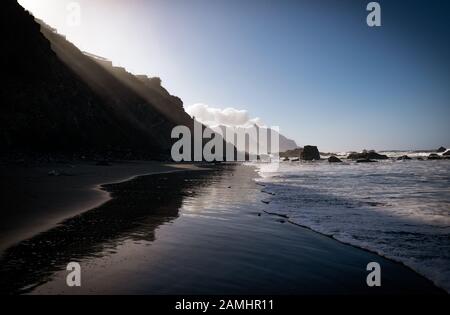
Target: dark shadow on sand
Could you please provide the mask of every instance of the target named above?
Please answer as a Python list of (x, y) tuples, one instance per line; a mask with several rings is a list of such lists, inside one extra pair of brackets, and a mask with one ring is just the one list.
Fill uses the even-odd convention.
[(0, 294), (23, 294), (31, 291), (36, 287), (50, 280), (53, 273), (64, 269), (70, 261), (77, 261), (90, 257), (101, 257), (112, 251), (125, 240), (153, 242), (155, 238), (155, 230), (158, 226), (177, 219), (184, 196), (190, 196), (194, 195), (193, 186), (208, 185), (208, 179), (215, 172), (204, 170), (192, 172), (178, 172), (170, 174), (160, 174), (138, 177), (130, 181), (121, 183), (104, 185), (104, 189), (111, 193), (112, 199), (101, 206), (61, 222), (58, 226), (20, 243), (3, 252), (0, 258)]

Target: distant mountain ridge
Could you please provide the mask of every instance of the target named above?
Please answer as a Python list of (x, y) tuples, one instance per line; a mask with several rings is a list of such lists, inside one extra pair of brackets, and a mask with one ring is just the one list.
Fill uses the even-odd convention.
[[(278, 153), (296, 149), (298, 146), (295, 141), (288, 138), (281, 134), (277, 131), (270, 128), (266, 127), (259, 126), (255, 124), (254, 126), (257, 134), (253, 137), (249, 135), (246, 141), (247, 141), (245, 151), (249, 152), (249, 147), (252, 146), (258, 148), (264, 152), (266, 151), (269, 153)], [(232, 127), (228, 130), (233, 130), (235, 134), (239, 132), (239, 130), (245, 131), (253, 127), (251, 126), (247, 127)], [(272, 148), (271, 136), (278, 137), (278, 151), (276, 148)], [(264, 130), (264, 134), (268, 136), (265, 138), (261, 136), (262, 140), (266, 143), (260, 143), (260, 130)], [(227, 129), (227, 126), (223, 125), (218, 126), (222, 131), (222, 133), (224, 136)]]

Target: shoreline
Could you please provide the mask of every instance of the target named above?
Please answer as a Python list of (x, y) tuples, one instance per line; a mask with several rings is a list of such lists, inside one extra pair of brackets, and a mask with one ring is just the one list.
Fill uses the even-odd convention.
[[(346, 200), (344, 196), (343, 199), (332, 200), (338, 205), (336, 207), (330, 206), (326, 207), (326, 215), (321, 216), (314, 213), (315, 208), (313, 203), (311, 206), (312, 211), (308, 212), (308, 206), (300, 206), (298, 212), (292, 211), (293, 212), (288, 211), (290, 203), (288, 202), (284, 204), (287, 206), (286, 211), (281, 209), (278, 213), (277, 207), (280, 201), (277, 202), (276, 198), (270, 199), (265, 203), (270, 204), (275, 201), (273, 211), (269, 208), (266, 212), (271, 214), (271, 215), (283, 217), (288, 223), (310, 230), (332, 239), (342, 244), (345, 244), (364, 251), (375, 254), (383, 258), (396, 263), (410, 270), (421, 277), (429, 281), (437, 288), (448, 294), (450, 293), (445, 278), (447, 270), (443, 268), (443, 264), (436, 263), (431, 265), (424, 263), (421, 261), (413, 261), (415, 256), (410, 257), (405, 255), (395, 255), (395, 250), (402, 247), (380, 248), (379, 243), (375, 242), (365, 242), (359, 241), (362, 234), (360, 233), (356, 233), (352, 234), (352, 223), (354, 222), (358, 223), (357, 219), (353, 221), (348, 220), (346, 225), (339, 224), (335, 222), (340, 222), (338, 216), (342, 216), (345, 211), (340, 212), (342, 209), (342, 203), (340, 208), (339, 205), (339, 201)], [(288, 189), (291, 187), (295, 187), (294, 184), (283, 186), (283, 184), (278, 184), (276, 180), (272, 181), (268, 179), (267, 184), (263, 179), (259, 184), (265, 189), (269, 187), (269, 195), (275, 195), (275, 193), (270, 191), (276, 191), (278, 195), (278, 189), (282, 192), (283, 188)], [(397, 203), (398, 207), (387, 204), (390, 207), (380, 208), (387, 211), (381, 215), (386, 215), (388, 209), (394, 213), (393, 217), (403, 209), (401, 203)], [(309, 192), (314, 195), (315, 191), (309, 188), (312, 186), (304, 185), (299, 185), (304, 188), (303, 192), (298, 195), (300, 196), (306, 196), (305, 194)], [(317, 175), (317, 180), (332, 181), (324, 175)], [(383, 244), (383, 229), (380, 229), (380, 234), (376, 236), (381, 240), (380, 243)], [(333, 171), (340, 175), (340, 173), (336, 170), (339, 165), (331, 165), (327, 163), (331, 168), (334, 167)], [(350, 233), (351, 236), (341, 237), (342, 231), (345, 232)], [(344, 202), (346, 208), (353, 208), (351, 203), (345, 204)], [(325, 200), (327, 200), (327, 193), (321, 193)], [(416, 165), (414, 163), (421, 163), (419, 162), (411, 162), (407, 165)], [(298, 215), (306, 210), (307, 215)], [(346, 167), (345, 172), (353, 175)], [(401, 225), (397, 233), (402, 233)], [(357, 205), (355, 208), (362, 207), (363, 211), (364, 206)], [(285, 168), (284, 173), (280, 172), (281, 174), (288, 174)], [(323, 184), (316, 191), (321, 191)], [(417, 233), (423, 233), (417, 228)], [(415, 223), (411, 219), (411, 226)], [(375, 202), (369, 203), (371, 207)], [(321, 206), (316, 206), (319, 211)], [(329, 196), (335, 196), (331, 192)], [(404, 194), (405, 198), (407, 198), (408, 194)], [(406, 165), (403, 162), (400, 166)], [(380, 203), (383, 207), (386, 204)], [(289, 179), (289, 174), (285, 177)], [(339, 194), (337, 194), (336, 198), (339, 198)], [(299, 197), (302, 201), (304, 197)], [(333, 224), (328, 224), (328, 222), (333, 222)], [(365, 227), (364, 224), (359, 226)], [(273, 183), (272, 190), (270, 188)], [(332, 230), (333, 226), (336, 230)], [(445, 242), (441, 244), (444, 246)], [(421, 247), (419, 245), (416, 249)], [(307, 169), (309, 172), (311, 169)], [(388, 220), (387, 223), (391, 223)], [(264, 174), (262, 177), (265, 178)]]
[[(15, 244), (54, 227), (64, 220), (95, 208), (99, 207), (111, 199), (110, 193), (104, 189), (105, 185), (130, 181), (137, 177), (162, 173), (196, 170), (199, 168), (194, 164), (180, 164), (149, 161), (118, 161), (109, 166), (102, 166), (96, 165), (95, 161), (76, 161), (72, 163), (46, 163), (32, 167), (9, 164), (4, 164), (0, 166), (3, 175), (1, 185), (1, 208), (7, 211), (2, 213), (3, 219), (0, 225), (0, 253)], [(52, 172), (59, 172), (57, 176), (51, 175)], [(17, 210), (11, 210), (15, 206)]]
[[(297, 224), (281, 224), (290, 220), (276, 220), (259, 206), (265, 194), (254, 180), (258, 175), (254, 168), (240, 164), (198, 169), (208, 172), (182, 172), (175, 170), (144, 175), (136, 175), (110, 183), (97, 185), (111, 197), (97, 208), (77, 215), (17, 246), (3, 258), (6, 268), (0, 272), (8, 274), (9, 261), (17, 261), (17, 253), (26, 253), (25, 261), (37, 261), (37, 265), (26, 278), (19, 277), (24, 283), (25, 293), (38, 294), (123, 294), (242, 294), (241, 290), (263, 294), (363, 294), (446, 293), (428, 279), (400, 263), (338, 240)], [(88, 276), (87, 288), (68, 290), (65, 286), (65, 273), (62, 269), (65, 258), (77, 257)], [(388, 284), (381, 288), (366, 288), (365, 283), (365, 261), (379, 261), (383, 266), (383, 274)], [(229, 278), (229, 271), (245, 267), (249, 275), (237, 274)], [(52, 257), (52, 253), (59, 253), (56, 265), (48, 258), (42, 258), (42, 254)], [(182, 283), (172, 288), (162, 289), (173, 281)], [(199, 276), (205, 282), (197, 289)], [(181, 266), (175, 263), (181, 259), (187, 260)], [(302, 284), (311, 284), (312, 288), (304, 288)], [(28, 254), (32, 247), (36, 256)], [(215, 196), (221, 196), (224, 200), (218, 201)], [(140, 278), (153, 279), (148, 283)], [(85, 240), (78, 244), (80, 235)], [(122, 260), (128, 261), (124, 266)]]
[(323, 236), (331, 239), (341, 244), (350, 246), (356, 249), (368, 252), (368, 253), (377, 255), (381, 258), (388, 260), (392, 262), (408, 269), (413, 272), (417, 275), (428, 281), (435, 287), (440, 290), (444, 293), (449, 294), (446, 290), (437, 284), (431, 279), (422, 274), (406, 264), (399, 260), (394, 259), (388, 256), (380, 254), (379, 252), (367, 248), (361, 247), (351, 243), (342, 241), (336, 238), (332, 235), (327, 234), (317, 231), (306, 225), (303, 225), (290, 220), (288, 216), (267, 211), (264, 210), (264, 212), (270, 215), (280, 217), (286, 219), (286, 222), (295, 226), (306, 229)]

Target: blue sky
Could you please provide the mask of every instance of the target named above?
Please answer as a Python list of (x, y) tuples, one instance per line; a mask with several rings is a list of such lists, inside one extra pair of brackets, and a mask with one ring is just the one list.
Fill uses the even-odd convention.
[(448, 121), (450, 114), (450, 32), (449, 5), (444, 1), (381, 1), (382, 28), (369, 28), (366, 23), (366, 6), (369, 1), (345, 0), (293, 1), (239, 0), (78, 0), (81, 7), (81, 24), (76, 27), (66, 25), (67, 1), (55, 0), (20, 0), (24, 6), (56, 28), (82, 49), (105, 57), (137, 74), (160, 76), (169, 91), (183, 99), (185, 106), (200, 103), (219, 108), (247, 109), (250, 117), (259, 117), (266, 125), (279, 126), (282, 133), (302, 144), (316, 144), (321, 151), (333, 151), (371, 149), (419, 149), (450, 145), (450, 127)]

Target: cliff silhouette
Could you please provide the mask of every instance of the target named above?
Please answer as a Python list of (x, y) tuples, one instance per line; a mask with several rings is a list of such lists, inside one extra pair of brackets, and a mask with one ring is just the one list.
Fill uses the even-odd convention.
[(1, 52), (2, 71), (4, 76), (3, 87), (1, 92), (0, 123), (2, 127), (0, 132), (1, 154), (10, 154), (14, 152), (81, 154), (94, 154), (112, 157), (166, 159), (170, 158), (170, 149), (173, 141), (170, 136), (173, 127), (180, 124), (193, 128), (194, 122), (188, 114), (184, 112), (182, 101), (177, 97), (171, 95), (161, 85), (161, 79), (134, 75), (119, 67), (115, 67), (106, 59), (81, 52), (78, 48), (43, 22), (37, 20), (14, 0), (5, 0), (1, 11), (2, 35), (4, 42)]

